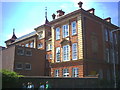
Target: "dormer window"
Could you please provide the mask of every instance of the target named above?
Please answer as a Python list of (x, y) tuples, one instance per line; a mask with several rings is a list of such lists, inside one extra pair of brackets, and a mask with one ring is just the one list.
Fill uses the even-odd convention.
[(28, 42), (26, 45), (25, 43), (25, 47), (28, 47), (29, 46)]
[(33, 48), (34, 47), (33, 40), (30, 44), (30, 47)]
[(39, 39), (42, 39), (43, 37), (43, 31), (41, 31), (38, 36)]

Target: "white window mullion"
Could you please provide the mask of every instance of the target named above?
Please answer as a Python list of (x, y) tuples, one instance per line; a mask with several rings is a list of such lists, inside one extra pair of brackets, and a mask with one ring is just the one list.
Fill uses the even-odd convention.
[(56, 28), (56, 40), (60, 39), (60, 28), (58, 28), (60, 27)]
[(73, 21), (71, 25), (72, 27), (72, 35), (75, 35), (76, 33), (76, 21)]
[(78, 77), (78, 68), (73, 68), (72, 71), (72, 76), (74, 77)]
[(67, 26), (66, 24), (66, 37), (69, 36), (68, 24)]
[(55, 77), (59, 77), (59, 70), (57, 68), (55, 71)]
[(69, 47), (70, 49), (69, 45), (65, 45), (64, 47), (63, 45), (63, 61), (68, 61), (70, 56), (70, 51)]
[(65, 26), (64, 24), (62, 28), (63, 30), (63, 38), (67, 37), (68, 35), (69, 37), (69, 25), (67, 23)]
[(72, 44), (72, 58), (73, 60), (77, 60), (77, 43), (73, 43), (75, 44)]
[(62, 28), (63, 34), (63, 39), (65, 36), (65, 26), (64, 24)]
[(67, 49), (66, 52), (67, 56), (67, 60), (69, 60), (69, 45), (67, 45)]
[(56, 50), (56, 62), (60, 62), (60, 47), (57, 47)]

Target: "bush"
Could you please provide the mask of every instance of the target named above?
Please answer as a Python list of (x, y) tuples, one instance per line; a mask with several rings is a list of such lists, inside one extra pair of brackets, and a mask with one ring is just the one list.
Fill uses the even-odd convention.
[(15, 72), (7, 70), (1, 70), (0, 73), (2, 73), (2, 88), (17, 88), (18, 87), (19, 77), (22, 77), (22, 75), (19, 75)]

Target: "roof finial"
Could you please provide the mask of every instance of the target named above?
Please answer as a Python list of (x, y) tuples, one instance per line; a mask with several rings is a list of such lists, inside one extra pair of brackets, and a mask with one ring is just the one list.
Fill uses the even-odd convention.
[(49, 22), (47, 18), (47, 7), (45, 7), (45, 20), (46, 18), (45, 24), (47, 24)]
[(15, 28), (13, 28), (13, 36), (15, 33)]
[(15, 28), (13, 28), (13, 35), (11, 39), (10, 38), (11, 42), (14, 42), (17, 38), (15, 34)]
[(47, 7), (45, 7), (45, 18), (47, 18)]

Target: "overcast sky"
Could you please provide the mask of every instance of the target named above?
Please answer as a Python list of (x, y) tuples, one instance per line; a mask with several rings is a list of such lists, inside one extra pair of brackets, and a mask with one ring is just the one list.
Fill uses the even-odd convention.
[[(44, 24), (45, 20), (45, 8), (47, 5), (48, 19), (50, 21), (52, 20), (52, 16), (51, 16), (54, 12), (56, 15), (56, 11), (60, 9), (61, 9), (66, 12), (64, 13), (67, 14), (80, 8), (78, 7), (77, 3), (81, 0), (62, 0), (61, 2), (54, 0), (44, 0), (44, 3), (43, 0), (41, 2), (37, 2), (37, 0), (34, 0), (34, 2), (22, 2), (23, 1), (31, 1), (29, 0), (21, 0), (21, 2), (17, 2), (14, 1), (16, 0), (10, 2), (2, 0), (4, 1), (0, 3), (0, 8), (2, 9), (1, 14), (2, 12), (1, 20), (2, 18), (2, 27), (0, 31), (1, 31), (0, 36), (2, 37), (0, 41), (0, 46), (5, 46), (4, 40), (5, 41), (11, 38), (12, 37), (13, 29), (14, 27), (15, 29), (15, 33), (17, 37), (19, 37), (26, 34), (31, 32), (35, 30), (33, 29), (43, 24)], [(116, 25), (118, 25), (118, 4), (117, 0), (115, 1), (117, 2), (113, 2), (113, 0), (112, 1), (102, 2), (83, 2), (83, 9), (87, 10), (91, 8), (95, 8), (95, 15), (100, 16), (98, 17), (104, 18), (111, 17), (112, 19), (112, 23)], [(98, 1), (100, 0), (96, 0)], [(88, 1), (90, 0), (87, 0)], [(48, 1), (50, 2), (47, 2)]]

